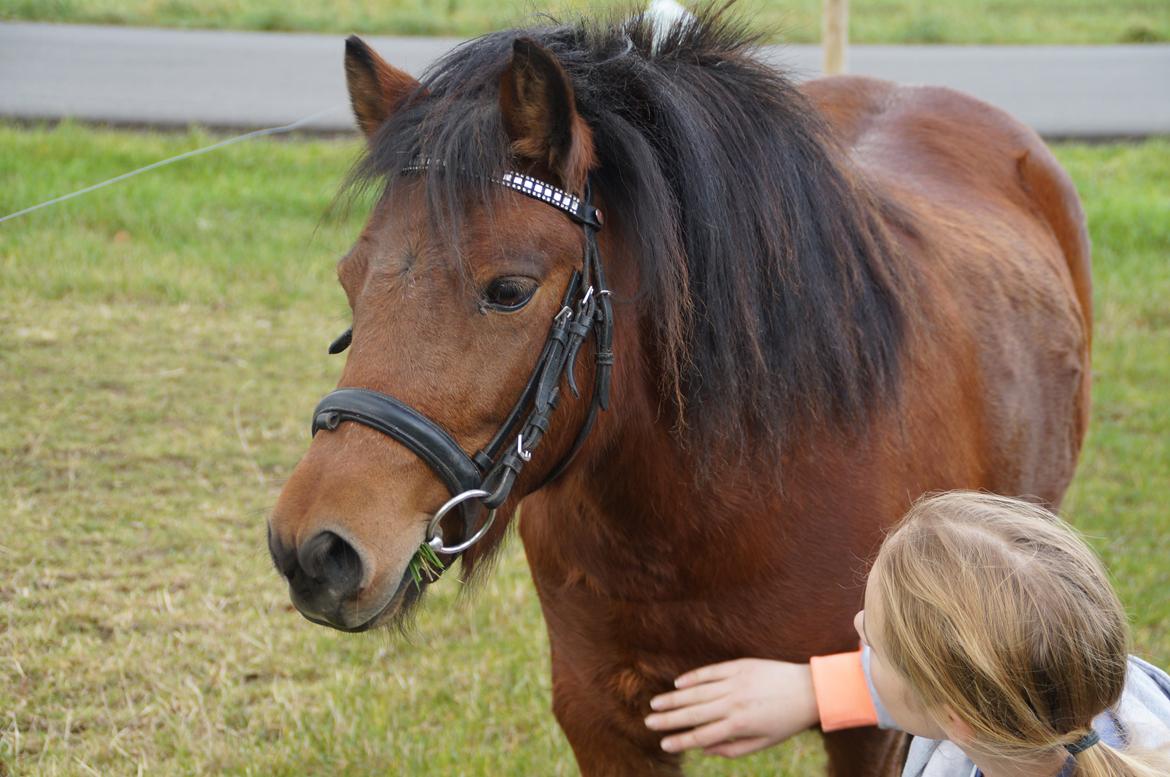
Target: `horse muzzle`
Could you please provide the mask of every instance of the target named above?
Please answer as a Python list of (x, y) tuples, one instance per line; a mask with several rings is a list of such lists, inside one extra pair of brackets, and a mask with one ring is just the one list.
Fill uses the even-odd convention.
[(268, 544), (274, 563), (288, 582), (291, 601), (300, 613), (312, 622), (347, 632), (361, 632), (373, 627), (401, 609), (411, 597), (411, 579), (408, 571), (392, 586), (368, 584), (370, 566), (352, 543), (333, 531), (321, 531), (295, 548), (287, 547), (270, 529)]

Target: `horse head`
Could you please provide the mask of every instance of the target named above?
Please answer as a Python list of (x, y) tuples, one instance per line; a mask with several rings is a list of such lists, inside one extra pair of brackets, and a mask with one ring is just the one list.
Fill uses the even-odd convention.
[[(448, 565), (463, 544), (486, 528), (488, 510), (465, 494), (481, 485), (494, 492), (487, 505), (510, 517), (520, 496), (548, 478), (574, 445), (574, 435), (591, 420), (589, 393), (567, 399), (561, 381), (588, 386), (598, 372), (589, 359), (575, 372), (576, 355), (599, 349), (582, 342), (610, 308), (592, 274), (602, 272), (595, 242), (601, 214), (583, 194), (594, 157), (590, 130), (577, 113), (571, 83), (548, 50), (523, 37), (512, 41), (512, 54), (499, 78), (498, 100), (449, 91), (440, 98), (354, 37), (347, 42), (345, 68), (354, 114), (369, 143), (366, 164), (387, 184), (355, 245), (338, 263), (337, 274), (352, 311), (352, 328), (336, 346), (349, 349), (339, 386), (318, 408), (311, 445), (287, 483), (269, 520), (269, 546), (276, 566), (288, 580), (293, 602), (308, 619), (344, 630), (360, 630), (404, 616), (430, 579), (409, 568), (422, 543), (428, 541)], [(463, 165), (457, 148), (448, 158), (433, 158), (438, 128), (428, 125), (429, 103), (437, 99), (466, 101), (466, 111), (495, 113), (487, 122), (511, 157), (505, 177)], [(465, 569), (496, 547), (508, 522), (504, 517), (464, 556)], [(433, 521), (438, 506), (459, 493), (466, 495), (456, 514)], [(443, 187), (452, 197), (430, 196)]]
[[(339, 386), (317, 409), (314, 441), (287, 484), (270, 519), (270, 548), (300, 610), (311, 619), (343, 629), (364, 629), (407, 611), (425, 585), (410, 582), (410, 562), (424, 542), (449, 563), (468, 541), (463, 567), (470, 570), (496, 546), (519, 499), (544, 485), (578, 449), (581, 454), (550, 491), (561, 511), (603, 493), (615, 515), (643, 502), (649, 522), (679, 512), (666, 503), (704, 477), (743, 478), (749, 456), (766, 470), (798, 435), (819, 424), (854, 430), (895, 384), (901, 329), (901, 295), (877, 201), (845, 166), (821, 119), (788, 79), (753, 58), (751, 37), (714, 10), (700, 20), (681, 22), (665, 34), (648, 18), (491, 33), (459, 47), (431, 68), (422, 83), (386, 63), (357, 38), (348, 42), (346, 68), (353, 109), (369, 144), (352, 180), (377, 185), (381, 195), (358, 241), (337, 269), (353, 312), (352, 342)], [(583, 449), (578, 445), (606, 400), (612, 363), (615, 412), (604, 414)], [(462, 499), (440, 523), (434, 517), (453, 495)], [(501, 516), (481, 539), (492, 508)]]

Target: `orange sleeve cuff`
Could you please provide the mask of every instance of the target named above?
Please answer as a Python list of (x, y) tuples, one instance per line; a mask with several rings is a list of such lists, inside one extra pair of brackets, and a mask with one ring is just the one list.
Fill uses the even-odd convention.
[(822, 728), (825, 732), (857, 727), (877, 725), (878, 719), (862, 666), (860, 651), (810, 658), (810, 669)]

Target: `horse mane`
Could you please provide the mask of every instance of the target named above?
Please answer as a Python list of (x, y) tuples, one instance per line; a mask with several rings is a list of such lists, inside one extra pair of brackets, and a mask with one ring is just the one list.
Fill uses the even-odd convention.
[(357, 164), (349, 183), (394, 185), (405, 165), (419, 157), (445, 160), (446, 170), (475, 171), (475, 177), (426, 173), (427, 199), (454, 246), (460, 211), (471, 202), (488, 203), (500, 191), (485, 179), (515, 166), (499, 112), (498, 85), (517, 37), (528, 37), (554, 53), (571, 80), (579, 113), (592, 129), (597, 164), (591, 180), (605, 205), (607, 224), (639, 265), (641, 328), (661, 382), (661, 403), (683, 443), (724, 456), (756, 451), (776, 455), (814, 422), (855, 430), (895, 391), (906, 316), (901, 300), (904, 285), (881, 214), (887, 207), (856, 178), (820, 115), (785, 76), (758, 58), (759, 39), (725, 6), (708, 6), (655, 36), (655, 21), (643, 14), (496, 32), (464, 43), (432, 66), (422, 79), (422, 88), (397, 109)]

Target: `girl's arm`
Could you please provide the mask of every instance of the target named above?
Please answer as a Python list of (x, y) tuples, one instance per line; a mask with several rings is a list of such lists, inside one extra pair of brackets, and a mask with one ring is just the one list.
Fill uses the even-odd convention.
[(813, 658), (810, 665), (758, 659), (744, 659), (706, 666), (680, 676), (675, 682), (678, 690), (652, 698), (651, 707), (656, 711), (646, 718), (646, 725), (653, 730), (668, 731), (686, 730), (662, 739), (662, 748), (670, 753), (699, 748), (710, 754), (734, 758), (775, 744), (819, 723), (827, 731), (877, 723), (877, 715), (864, 672), (861, 651)]

